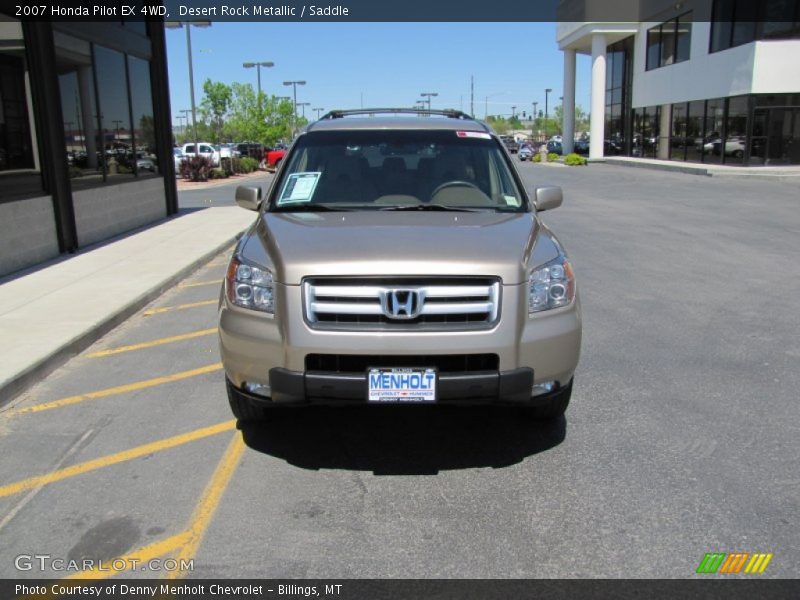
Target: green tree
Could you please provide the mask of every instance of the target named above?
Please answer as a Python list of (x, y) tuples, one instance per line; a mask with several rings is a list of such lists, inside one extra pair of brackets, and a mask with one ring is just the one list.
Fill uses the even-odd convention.
[(205, 96), (201, 103), (200, 109), (203, 121), (213, 123), (211, 141), (214, 143), (220, 143), (224, 124), (224, 118), (229, 109), (232, 98), (232, 91), (230, 87), (221, 82), (213, 82), (207, 78), (203, 85), (203, 89)]
[(224, 136), (233, 141), (257, 141), (269, 146), (273, 145), (279, 140), (290, 140), (291, 132), (292, 102), (284, 100), (279, 100), (274, 96), (269, 97), (262, 93), (260, 101), (251, 84), (232, 83), (231, 87), (232, 95), (229, 112), (224, 127)]

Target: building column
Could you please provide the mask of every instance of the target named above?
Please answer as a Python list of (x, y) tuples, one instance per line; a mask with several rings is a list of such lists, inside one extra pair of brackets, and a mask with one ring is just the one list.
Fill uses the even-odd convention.
[(89, 168), (94, 169), (98, 167), (96, 140), (96, 122), (93, 117), (91, 107), (93, 106), (92, 91), (92, 69), (90, 65), (79, 66), (77, 70), (81, 108), (81, 114), (84, 142), (87, 154), (87, 163)]
[(606, 75), (606, 39), (604, 34), (595, 32), (592, 36), (591, 101), (590, 130), (590, 158), (602, 158), (604, 153), (605, 105)]
[(563, 154), (567, 154), (572, 153), (574, 149), (575, 127), (575, 94), (576, 72), (576, 51), (573, 49), (567, 49), (563, 50), (564, 58), (563, 92), (562, 115), (562, 142)]

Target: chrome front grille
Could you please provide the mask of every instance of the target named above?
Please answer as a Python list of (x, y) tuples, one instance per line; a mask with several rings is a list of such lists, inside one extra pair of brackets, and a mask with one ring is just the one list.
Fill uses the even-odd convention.
[(368, 329), (387, 330), (420, 329), (435, 330), (481, 329), (490, 327), (499, 319), (500, 297), (500, 282), (494, 279), (484, 278), (441, 278), (391, 279), (315, 278), (305, 280), (303, 284), (305, 318), (311, 327), (321, 329), (360, 330)]

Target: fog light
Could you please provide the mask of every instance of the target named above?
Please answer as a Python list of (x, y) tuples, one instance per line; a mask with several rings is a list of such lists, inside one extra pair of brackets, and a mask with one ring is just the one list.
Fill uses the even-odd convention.
[(271, 389), (269, 385), (254, 383), (245, 382), (243, 385), (243, 389), (249, 393), (267, 398), (271, 398)]
[(552, 392), (556, 386), (556, 382), (552, 381), (548, 381), (533, 385), (532, 389), (531, 396), (536, 396), (546, 394)]

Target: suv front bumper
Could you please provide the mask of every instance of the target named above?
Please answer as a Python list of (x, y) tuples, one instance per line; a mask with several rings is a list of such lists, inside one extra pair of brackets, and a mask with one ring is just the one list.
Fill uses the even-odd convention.
[(472, 331), (415, 332), (323, 331), (311, 329), (303, 319), (300, 287), (275, 284), (276, 305), (283, 308), (275, 318), (231, 305), (223, 294), (221, 301), (219, 327), (221, 357), (227, 377), (234, 388), (246, 394), (249, 385), (269, 386), (266, 395), (274, 397), (276, 403), (297, 401), (322, 402), (327, 396), (336, 403), (349, 401), (366, 402), (367, 393), (366, 372), (317, 371), (307, 368), (306, 358), (310, 353), (413, 356), (492, 353), (498, 355), (497, 368), (490, 371), (440, 371), (438, 398), (443, 402), (454, 401), (482, 403), (503, 402), (518, 402), (523, 396), (530, 401), (533, 385), (554, 381), (557, 389), (566, 387), (572, 378), (579, 359), (581, 338), (581, 317), (579, 299), (565, 307), (528, 316), (525, 286), (504, 286), (500, 321), (491, 329)]

